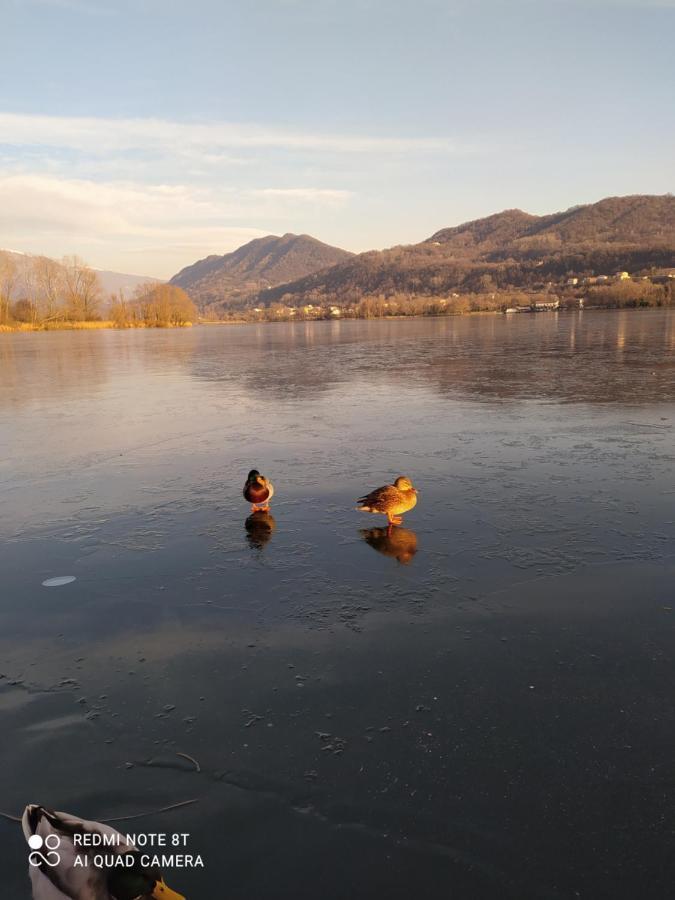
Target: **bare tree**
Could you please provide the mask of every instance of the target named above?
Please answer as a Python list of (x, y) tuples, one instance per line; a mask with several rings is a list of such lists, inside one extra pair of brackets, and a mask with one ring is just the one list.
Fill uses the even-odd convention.
[(54, 320), (62, 315), (60, 305), (65, 292), (65, 274), (63, 265), (51, 258), (41, 256), (34, 258), (33, 263), (36, 285), (38, 290), (40, 313), (43, 321)]
[(151, 285), (142, 285), (137, 288), (134, 302), (140, 317), (148, 326), (159, 327), (169, 325), (180, 326), (190, 323), (196, 319), (198, 314), (195, 305), (185, 291), (175, 286), (158, 282)]
[(8, 252), (0, 251), (0, 324), (9, 320), (9, 308), (17, 277), (17, 266), (12, 256)]
[(64, 271), (65, 293), (65, 300), (70, 316), (75, 319), (79, 318), (86, 321), (94, 319), (97, 315), (102, 295), (102, 291), (99, 279), (95, 271), (89, 267), (76, 256), (64, 258), (62, 262)]
[(136, 318), (136, 305), (128, 301), (122, 288), (117, 293), (113, 293), (110, 297), (110, 318), (117, 327), (126, 327), (132, 324)]

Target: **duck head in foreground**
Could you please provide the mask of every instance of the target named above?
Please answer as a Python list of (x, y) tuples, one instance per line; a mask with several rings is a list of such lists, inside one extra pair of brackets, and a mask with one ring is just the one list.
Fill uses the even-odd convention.
[[(22, 829), (30, 848), (29, 858), (33, 900), (186, 900), (183, 896), (175, 892), (165, 884), (160, 869), (141, 865), (141, 853), (124, 836), (108, 825), (78, 818), (63, 812), (56, 812), (39, 805), (31, 804), (26, 807), (22, 819)], [(109, 868), (95, 867), (92, 860), (95, 854), (125, 858), (125, 866), (112, 864)], [(82, 836), (99, 834), (108, 842), (93, 849), (86, 844), (92, 840)]]
[(269, 502), (274, 494), (274, 487), (270, 480), (260, 474), (258, 470), (254, 469), (249, 472), (244, 488), (243, 493), (245, 499), (252, 504), (251, 512), (254, 513), (258, 510), (269, 511)]
[(380, 487), (357, 500), (358, 510), (378, 514), (383, 514), (387, 516), (388, 525), (399, 525), (402, 521), (401, 516), (415, 507), (417, 500), (418, 491), (414, 487), (410, 479), (405, 476), (399, 476), (393, 484)]

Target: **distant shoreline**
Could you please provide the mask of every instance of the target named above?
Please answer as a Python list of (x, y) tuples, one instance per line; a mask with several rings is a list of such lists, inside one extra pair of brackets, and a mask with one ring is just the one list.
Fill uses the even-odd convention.
[(30, 323), (20, 323), (16, 325), (0, 325), (0, 335), (7, 334), (50, 332), (58, 331), (107, 330), (121, 331), (128, 330), (154, 330), (190, 328), (204, 326), (225, 326), (299, 324), (305, 324), (323, 322), (352, 322), (437, 319), (451, 319), (481, 316), (497, 316), (510, 319), (532, 316), (538, 317), (556, 314), (607, 312), (644, 312), (656, 309), (669, 309), (674, 308), (669, 306), (624, 307), (604, 306), (594, 306), (581, 309), (573, 308), (569, 309), (523, 312), (507, 315), (502, 310), (481, 310), (435, 315), (397, 315), (362, 317), (349, 316), (329, 318), (280, 318), (276, 320), (250, 320), (240, 319), (203, 321), (195, 323), (189, 322), (179, 325), (164, 325), (150, 326), (143, 323), (118, 326), (111, 320), (30, 325)]

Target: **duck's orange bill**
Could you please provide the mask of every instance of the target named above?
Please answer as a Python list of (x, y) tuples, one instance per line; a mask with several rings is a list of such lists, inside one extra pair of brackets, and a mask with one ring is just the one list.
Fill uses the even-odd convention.
[(184, 896), (179, 894), (166, 885), (162, 878), (156, 884), (151, 895), (154, 900), (187, 900)]

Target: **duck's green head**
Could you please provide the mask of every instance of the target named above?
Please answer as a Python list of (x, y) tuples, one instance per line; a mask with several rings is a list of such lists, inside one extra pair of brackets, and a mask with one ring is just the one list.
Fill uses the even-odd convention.
[(116, 868), (111, 871), (108, 880), (109, 894), (117, 900), (186, 900), (183, 896), (174, 891), (166, 885), (159, 869), (141, 868), (139, 859), (137, 857), (137, 864), (130, 869)]
[(250, 482), (258, 480), (261, 477), (259, 471), (255, 469), (252, 469), (248, 474), (247, 478), (247, 482)]

